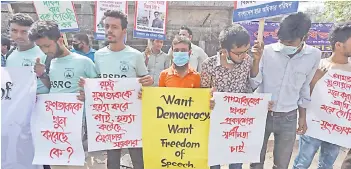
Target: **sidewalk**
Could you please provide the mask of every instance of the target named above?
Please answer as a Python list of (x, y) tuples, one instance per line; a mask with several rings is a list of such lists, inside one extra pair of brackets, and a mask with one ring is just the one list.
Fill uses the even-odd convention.
[[(98, 153), (94, 153), (94, 160), (92, 160), (94, 163), (93, 167), (89, 168), (92, 169), (107, 169), (106, 164), (106, 153), (102, 154), (103, 153), (96, 154)], [(265, 169), (271, 169), (273, 165), (273, 141), (269, 141), (268, 148), (267, 157), (266, 155)], [(127, 150), (122, 150), (122, 156), (121, 165), (126, 166), (128, 167), (121, 167), (121, 169), (131, 169), (132, 166), (130, 158)], [(346, 149), (342, 149), (340, 152), (338, 157), (334, 165), (334, 168), (337, 169), (341, 168), (341, 165), (346, 155), (347, 151)], [(293, 168), (292, 167), (293, 162), (297, 154), (298, 150), (298, 141), (296, 141), (295, 144), (293, 154), (291, 160), (289, 169)], [(319, 152), (318, 152), (315, 157), (312, 163), (310, 168), (313, 169), (317, 168), (318, 162)], [(244, 164), (242, 169), (249, 169), (249, 164)], [(220, 169), (228, 169), (228, 166), (222, 166), (222, 168)]]

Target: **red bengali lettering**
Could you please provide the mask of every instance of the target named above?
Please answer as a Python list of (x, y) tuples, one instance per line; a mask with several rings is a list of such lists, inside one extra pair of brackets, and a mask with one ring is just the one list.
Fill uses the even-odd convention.
[(51, 140), (52, 142), (52, 143), (56, 144), (57, 142), (58, 141), (64, 143), (66, 143), (71, 144), (68, 141), (68, 136), (66, 135), (71, 133), (69, 132), (70, 133), (64, 132), (60, 132), (45, 130), (46, 131), (41, 131), (43, 138), (44, 136), (47, 140)]
[(138, 143), (142, 140), (126, 140), (124, 141), (114, 142), (114, 147), (123, 148), (128, 146), (129, 147), (134, 147), (138, 146)]
[(130, 114), (128, 115), (120, 115), (116, 116), (117, 118), (117, 122), (122, 123), (127, 123), (129, 124), (135, 121), (135, 119), (136, 115)]
[(99, 124), (97, 125), (100, 130), (107, 131), (111, 131), (113, 130), (117, 132), (124, 131), (126, 132), (126, 130), (122, 129), (122, 128), (119, 124), (115, 124), (111, 123), (109, 124)]
[(117, 92), (92, 92), (94, 101), (101, 100), (99, 101), (108, 100), (113, 100), (120, 99), (120, 98), (124, 100), (128, 100), (135, 90), (127, 90), (129, 91)]
[(246, 114), (246, 113), (248, 109), (246, 108), (231, 107), (230, 108), (230, 113), (234, 114), (238, 114), (242, 115)]
[(242, 138), (247, 139), (249, 135), (249, 132), (240, 132), (238, 131), (239, 127), (240, 126), (236, 126), (234, 127), (229, 131), (223, 131), (223, 135), (222, 136), (226, 139), (228, 139), (232, 137), (236, 139), (237, 138)]
[(100, 86), (102, 90), (109, 91), (109, 90), (113, 91), (114, 89), (114, 84), (116, 82), (109, 79), (106, 81), (100, 81)]
[(234, 146), (230, 146), (230, 151), (231, 153), (236, 152), (245, 153), (244, 149), (245, 147), (245, 145), (243, 141), (242, 140), (242, 144), (240, 145)]
[(102, 143), (111, 142), (111, 143), (114, 142), (119, 141), (125, 133), (113, 134), (101, 134), (100, 132), (96, 132), (99, 134), (96, 137), (96, 142), (104, 142)]
[(238, 103), (244, 106), (250, 106), (259, 104), (260, 101), (264, 99), (260, 98), (249, 98), (245, 96), (240, 97), (234, 96), (224, 96), (224, 101), (227, 101), (229, 103)]
[(235, 124), (243, 126), (248, 125), (254, 124), (253, 123), (253, 122), (255, 118), (225, 118), (225, 121), (220, 123), (221, 124), (228, 124), (232, 125)]
[(52, 116), (53, 120), (54, 126), (55, 129), (60, 128), (61, 128), (63, 131), (65, 126), (66, 128), (66, 125), (67, 117), (56, 116)]
[(96, 120), (102, 123), (109, 122), (110, 120), (110, 114), (107, 112), (104, 113), (106, 114), (93, 114), (95, 120)]
[(56, 158), (60, 158), (61, 155), (62, 157), (62, 155), (65, 150), (56, 148), (53, 148), (51, 149), (49, 154), (50, 158), (54, 159), (53, 155), (54, 156), (58, 157)]
[(75, 114), (75, 112), (80, 110), (83, 106), (83, 104), (81, 103), (71, 103), (55, 101), (47, 101), (43, 102), (46, 104), (46, 111), (51, 111), (51, 112), (53, 116), (54, 110), (63, 110), (65, 112), (73, 112), (71, 113)]
[(129, 109), (129, 105), (133, 103), (126, 102), (124, 103), (116, 103), (112, 104), (112, 109), (117, 110), (121, 110), (119, 111), (124, 112)]

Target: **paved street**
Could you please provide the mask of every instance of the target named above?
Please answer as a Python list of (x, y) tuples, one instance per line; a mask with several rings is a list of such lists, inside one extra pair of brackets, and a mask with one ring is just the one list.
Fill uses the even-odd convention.
[[(94, 160), (90, 158), (93, 163), (93, 167), (89, 168), (92, 169), (106, 169), (106, 152), (105, 155), (101, 153), (94, 153), (93, 156), (94, 156)], [(272, 142), (270, 142), (268, 148), (268, 152), (266, 161), (265, 166), (266, 169), (271, 169), (273, 165), (273, 146)], [(129, 167), (132, 167), (131, 161), (129, 156), (128, 151), (124, 150), (122, 152), (122, 159), (121, 164), (124, 166), (128, 166), (126, 167), (121, 167), (121, 169), (132, 169)], [(340, 169), (342, 162), (343, 161), (345, 157), (347, 152), (346, 149), (342, 149), (335, 164), (334, 169)], [(293, 163), (293, 161), (297, 154), (298, 148), (298, 142), (297, 140), (294, 149), (293, 156), (290, 163), (290, 169)], [(319, 154), (317, 154), (310, 168), (312, 169), (316, 169), (318, 164), (318, 158)], [(245, 163), (243, 169), (249, 169), (249, 165)], [(222, 169), (228, 169), (228, 166), (223, 166)]]

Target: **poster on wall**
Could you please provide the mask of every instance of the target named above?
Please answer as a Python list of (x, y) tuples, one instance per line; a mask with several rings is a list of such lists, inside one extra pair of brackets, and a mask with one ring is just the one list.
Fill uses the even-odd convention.
[(126, 1), (96, 1), (95, 4), (95, 15), (96, 13), (94, 20), (94, 35), (96, 40), (103, 40), (105, 39), (104, 20), (104, 12), (106, 12), (108, 10), (116, 10), (120, 11), (125, 14), (128, 15), (128, 2)]
[(60, 31), (63, 32), (75, 32), (79, 31), (77, 19), (74, 7), (73, 2), (69, 1), (33, 1), (34, 6), (39, 19), (40, 20), (51, 20), (56, 22), (59, 26)]
[(166, 25), (168, 9), (168, 5), (167, 1), (136, 1), (135, 4), (135, 10), (134, 27), (133, 34), (134, 38), (149, 39), (155, 39), (162, 40), (166, 39)]

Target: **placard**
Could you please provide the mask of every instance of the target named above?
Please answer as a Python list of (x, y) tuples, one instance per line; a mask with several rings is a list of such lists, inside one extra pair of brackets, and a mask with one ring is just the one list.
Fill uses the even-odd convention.
[(171, 169), (186, 168), (197, 168), (204, 169), (208, 168), (207, 164), (208, 148), (208, 140), (210, 113), (210, 109), (209, 105), (210, 101), (210, 89), (169, 88), (153, 87), (143, 87), (142, 105), (143, 119), (142, 127), (144, 164), (145, 168), (154, 169), (167, 168)]
[(307, 123), (308, 129), (306, 135), (334, 144), (347, 148), (351, 148), (351, 83), (351, 72), (341, 71), (342, 70), (331, 69), (317, 82), (313, 90), (311, 97), (312, 102), (307, 110)]
[(271, 17), (275, 16), (297, 12), (299, 3), (298, 1), (235, 1), (234, 4), (233, 18), (233, 22), (247, 21), (252, 20), (263, 18)]
[(104, 12), (106, 12), (108, 10), (117, 10), (127, 15), (128, 13), (128, 2), (126, 1), (95, 1), (95, 14), (96, 14), (94, 18), (94, 25), (95, 39), (98, 40), (103, 40), (105, 39), (104, 20)]
[(33, 164), (48, 165), (61, 165), (80, 166), (84, 166), (85, 158), (82, 142), (82, 124), (84, 103), (77, 100), (77, 93), (64, 93), (60, 94), (43, 94), (37, 96), (37, 102), (31, 120), (34, 140), (35, 154)]
[(37, 83), (36, 76), (31, 66), (24, 67), (1, 67), (1, 89), (2, 93), (1, 100), (1, 169), (42, 169), (44, 166), (32, 165), (32, 163), (34, 156), (34, 149), (32, 136), (30, 122), (32, 111), (35, 104)]
[(223, 93), (214, 92), (215, 106), (211, 114), (209, 144), (209, 158), (208, 160), (209, 166), (220, 165), (224, 165), (234, 163), (241, 163), (260, 162), (260, 154), (263, 143), (268, 109), (268, 103), (271, 99), (271, 94), (249, 94), (229, 93), (221, 92)]
[(138, 93), (141, 89), (141, 84), (139, 83), (137, 78), (121, 78), (119, 79), (87, 79), (84, 89), (85, 89), (86, 103), (88, 138), (88, 148), (89, 152), (94, 151), (115, 149), (128, 148), (136, 148), (142, 146), (141, 121), (141, 101), (138, 97)]
[(150, 39), (154, 39), (165, 40), (166, 38), (166, 26), (168, 7), (168, 2), (166, 1), (135, 1), (135, 8), (134, 29), (133, 34), (134, 38)]
[(73, 2), (69, 1), (33, 1), (34, 6), (36, 10), (39, 20), (51, 20), (56, 22), (59, 26), (60, 31), (63, 32), (74, 32), (79, 31), (77, 19), (74, 7)]

